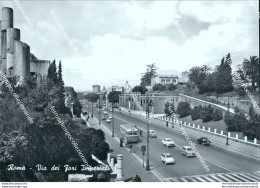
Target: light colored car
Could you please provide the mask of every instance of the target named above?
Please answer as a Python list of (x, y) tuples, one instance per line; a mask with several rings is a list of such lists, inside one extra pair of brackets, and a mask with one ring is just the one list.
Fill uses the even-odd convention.
[(149, 130), (149, 137), (154, 138), (158, 137), (157, 136), (156, 132), (153, 130)]
[(175, 162), (175, 161), (171, 154), (169, 153), (165, 153), (161, 154), (161, 157), (160, 158), (163, 163), (165, 163), (165, 165), (170, 164), (174, 164)]
[(181, 150), (181, 154), (186, 156), (187, 157), (191, 156), (192, 158), (194, 156), (195, 158), (196, 155), (192, 148), (189, 146), (183, 146)]
[(108, 112), (104, 111), (104, 114), (108, 114)]
[(110, 113), (111, 112), (114, 110), (110, 109)]
[(108, 117), (106, 120), (107, 123), (110, 123), (111, 121)]
[(175, 144), (172, 139), (168, 138), (164, 138), (162, 141), (163, 145), (169, 147), (174, 147), (175, 145)]
[(105, 111), (105, 108), (103, 108), (102, 111)]
[(109, 119), (113, 119), (113, 118), (110, 114)]

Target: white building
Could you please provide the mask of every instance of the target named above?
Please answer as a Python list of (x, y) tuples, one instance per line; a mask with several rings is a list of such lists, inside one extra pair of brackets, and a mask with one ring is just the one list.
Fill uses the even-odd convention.
[(179, 79), (177, 75), (157, 75), (156, 77), (151, 79), (151, 86), (154, 86), (156, 84), (160, 84), (164, 85), (173, 84), (177, 85), (178, 83), (178, 79)]

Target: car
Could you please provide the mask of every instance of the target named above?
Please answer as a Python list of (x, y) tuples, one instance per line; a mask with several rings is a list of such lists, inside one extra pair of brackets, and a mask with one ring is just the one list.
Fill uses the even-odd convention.
[(153, 130), (149, 130), (149, 137), (154, 138), (158, 137), (157, 136), (156, 132)]
[(104, 114), (108, 114), (109, 113), (105, 111)]
[(111, 116), (109, 116), (109, 119), (113, 119), (113, 117)]
[(171, 154), (169, 153), (165, 153), (161, 154), (161, 158), (160, 156), (161, 162), (165, 163), (165, 165), (170, 164), (174, 164), (175, 162), (175, 161)]
[(183, 146), (181, 150), (181, 154), (186, 156), (187, 157), (195, 157), (196, 155), (192, 148), (189, 146)]
[(164, 138), (162, 141), (163, 145), (169, 147), (174, 147), (175, 145), (175, 144), (172, 139), (168, 138)]
[(198, 144), (209, 145), (210, 145), (210, 142), (208, 138), (206, 137), (202, 137), (198, 139), (197, 140)]
[(102, 108), (102, 111), (105, 111), (105, 108)]
[(110, 123), (111, 121), (108, 117), (106, 120), (107, 123)]
[(102, 120), (106, 120), (106, 118), (104, 117), (102, 117)]
[(110, 113), (111, 112), (114, 110), (110, 109)]

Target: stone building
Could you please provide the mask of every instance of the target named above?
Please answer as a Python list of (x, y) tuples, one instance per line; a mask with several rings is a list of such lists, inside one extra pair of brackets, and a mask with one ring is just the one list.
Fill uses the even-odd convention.
[[(48, 66), (49, 68), (50, 61), (42, 60), (37, 59), (34, 55), (30, 53), (30, 46), (20, 40), (20, 30), (13, 27), (13, 8), (3, 7), (2, 10), (2, 20), (0, 20), (0, 31), (1, 29), (0, 36), (0, 70), (4, 72), (7, 77), (17, 77), (18, 83), (23, 83), (28, 76), (33, 75), (41, 76), (42, 77), (47, 76)], [(0, 75), (0, 85), (2, 80), (2, 78)]]
[(95, 93), (99, 93), (100, 91), (100, 85), (93, 85), (92, 87), (93, 89), (94, 94)]

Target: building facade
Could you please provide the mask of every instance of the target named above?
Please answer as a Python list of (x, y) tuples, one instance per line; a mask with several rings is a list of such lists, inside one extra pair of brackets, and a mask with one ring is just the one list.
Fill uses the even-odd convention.
[[(30, 76), (30, 73), (38, 75), (42, 77), (47, 75), (48, 68), (50, 63), (49, 61), (42, 60), (38, 60), (34, 55), (30, 53), (30, 46), (20, 40), (20, 30), (13, 27), (13, 8), (3, 7), (2, 10), (2, 19), (0, 22), (0, 70), (4, 72), (7, 77), (16, 77), (19, 84), (25, 81), (26, 77)], [(2, 81), (2, 77), (0, 75), (0, 85)]]
[(99, 93), (100, 91), (100, 85), (93, 85), (92, 88), (94, 93)]

